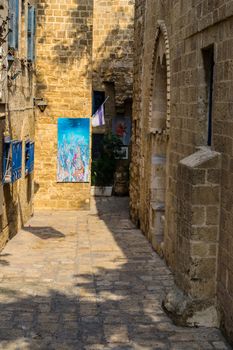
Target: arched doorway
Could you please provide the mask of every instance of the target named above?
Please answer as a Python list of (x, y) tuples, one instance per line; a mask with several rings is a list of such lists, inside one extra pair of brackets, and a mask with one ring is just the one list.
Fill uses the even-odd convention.
[(151, 91), (150, 111), (149, 132), (150, 135), (149, 140), (149, 192), (150, 204), (149, 227), (149, 235), (153, 246), (159, 253), (163, 254), (163, 245), (165, 229), (166, 215), (166, 199), (167, 177), (168, 133), (170, 111), (169, 92), (169, 72), (168, 58), (169, 52), (166, 43), (166, 39), (160, 27), (156, 43), (153, 64)]

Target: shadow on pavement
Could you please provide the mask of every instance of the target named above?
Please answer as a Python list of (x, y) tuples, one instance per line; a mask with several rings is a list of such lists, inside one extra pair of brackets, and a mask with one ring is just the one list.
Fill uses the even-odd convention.
[(57, 238), (64, 238), (65, 236), (63, 233), (51, 227), (42, 226), (40, 227), (32, 227), (28, 226), (30, 227), (24, 227), (23, 230), (28, 232), (31, 233), (39, 238), (44, 240), (48, 239)]
[[(69, 229), (65, 226), (69, 221), (59, 220), (61, 213), (53, 214), (53, 220), (48, 216), (37, 217), (35, 223), (45, 221), (46, 226), (31, 227), (27, 230), (39, 237), (41, 233), (58, 232), (65, 236), (64, 240), (47, 241), (31, 262), (32, 267), (25, 267), (26, 275), (20, 270), (12, 276), (12, 270), (6, 266), (7, 274), (2, 278), (0, 292), (0, 349), (51, 350), (149, 350), (197, 350), (218, 349), (230, 349), (217, 329), (190, 329), (175, 326), (163, 311), (161, 304), (164, 293), (173, 288), (173, 280), (169, 271), (162, 260), (155, 254), (143, 235), (129, 220), (128, 205), (128, 198), (111, 198), (109, 199), (97, 199), (90, 213), (78, 213), (72, 218), (73, 222)], [(46, 258), (49, 266), (44, 266), (44, 274), (32, 275)], [(76, 235), (70, 234), (76, 224)], [(64, 234), (58, 230), (62, 230), (60, 225), (65, 225)], [(23, 266), (29, 260), (23, 260)], [(54, 274), (49, 276), (50, 270)]]

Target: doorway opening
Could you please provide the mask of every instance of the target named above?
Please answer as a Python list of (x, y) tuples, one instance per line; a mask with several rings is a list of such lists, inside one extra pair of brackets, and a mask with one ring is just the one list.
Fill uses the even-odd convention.
[(150, 189), (149, 193), (150, 199), (150, 238), (153, 246), (159, 253), (163, 254), (163, 246), (165, 227), (166, 210), (165, 209), (167, 175), (166, 175), (168, 144), (168, 139), (166, 131), (168, 98), (167, 100), (167, 65), (165, 51), (165, 43), (160, 38), (157, 49), (157, 57), (155, 62), (153, 88), (152, 92), (151, 109), (150, 147)]

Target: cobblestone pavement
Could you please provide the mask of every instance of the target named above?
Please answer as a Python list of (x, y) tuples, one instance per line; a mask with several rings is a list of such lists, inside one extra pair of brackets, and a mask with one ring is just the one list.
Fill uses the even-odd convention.
[(38, 212), (17, 236), (10, 241), (0, 256), (0, 349), (45, 349), (68, 350), (131, 349), (168, 349), (177, 350), (216, 349), (221, 350), (230, 349), (217, 329), (192, 329), (176, 327), (161, 309), (162, 296), (173, 286), (172, 276), (162, 260), (155, 254), (141, 232), (134, 227), (128, 218), (127, 199), (111, 198), (93, 202), (91, 212)]

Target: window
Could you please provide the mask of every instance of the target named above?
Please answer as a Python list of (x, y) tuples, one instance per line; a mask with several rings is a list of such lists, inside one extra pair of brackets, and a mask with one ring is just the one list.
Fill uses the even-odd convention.
[(207, 102), (207, 145), (211, 147), (212, 141), (212, 119), (213, 101), (213, 97), (214, 75), (214, 46), (212, 45), (202, 50), (205, 75), (206, 92)]
[(19, 37), (19, 0), (9, 0), (9, 27), (8, 44), (10, 49), (14, 49), (16, 50), (18, 49)]
[(5, 142), (3, 146), (3, 183), (12, 183), (16, 181), (21, 178), (22, 174), (22, 143), (23, 142), (15, 140), (17, 141), (13, 141)]
[(9, 142), (5, 142), (3, 145), (3, 183), (7, 183), (11, 182), (11, 174), (12, 166), (11, 149), (11, 143)]
[(103, 91), (93, 91), (93, 98), (92, 113), (95, 114), (95, 113), (102, 104), (104, 103), (105, 99), (105, 92)]
[(36, 24), (35, 7), (30, 5), (28, 7), (28, 21), (27, 40), (27, 57), (29, 61), (34, 61), (35, 57), (35, 34)]

